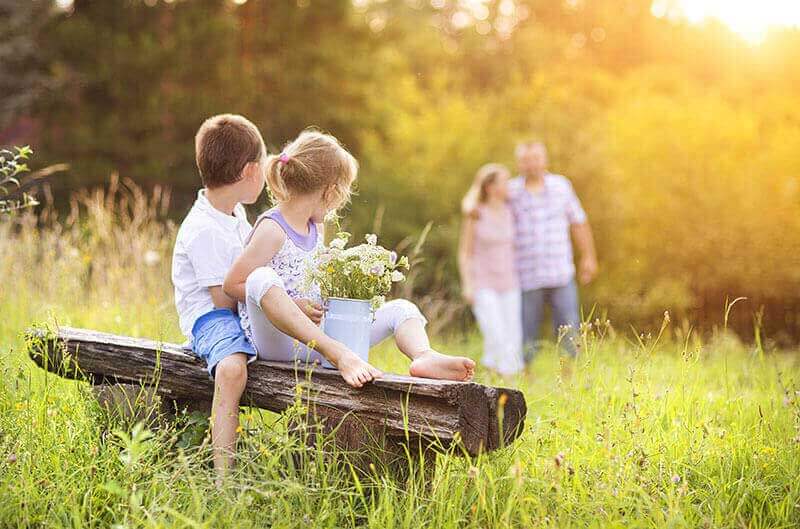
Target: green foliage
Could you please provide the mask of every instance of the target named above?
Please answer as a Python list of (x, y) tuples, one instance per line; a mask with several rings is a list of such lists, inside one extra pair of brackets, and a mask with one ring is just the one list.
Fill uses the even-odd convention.
[(32, 196), (25, 192), (18, 191), (21, 186), (21, 175), (30, 171), (26, 162), (33, 153), (29, 146), (13, 148), (16, 152), (5, 149), (0, 150), (0, 214), (5, 214), (39, 204)]
[[(146, 187), (169, 186), (173, 191), (172, 218), (182, 216), (200, 184), (194, 167), (193, 136), (202, 119), (216, 112), (240, 112), (255, 120), (273, 152), (309, 124), (335, 133), (359, 159), (361, 170), (345, 227), (358, 237), (373, 232), (399, 252), (429, 223), (433, 224), (410, 293), (430, 309), (438, 303), (436, 322), (466, 321), (469, 312), (459, 300), (455, 254), (460, 221), (458, 203), (478, 167), (491, 160), (512, 166), (515, 140), (533, 135), (543, 138), (549, 149), (552, 170), (571, 179), (595, 228), (601, 275), (581, 296), (585, 307), (599, 306), (616, 320), (643, 326), (656, 324), (665, 308), (710, 330), (717, 324), (725, 296), (749, 298), (730, 323), (748, 334), (753, 314), (760, 313), (769, 338), (785, 343), (800, 336), (799, 199), (800, 104), (796, 92), (800, 79), (795, 63), (800, 45), (800, 30), (773, 31), (761, 45), (750, 46), (720, 24), (693, 25), (669, 16), (654, 17), (650, 0), (598, 0), (574, 2), (486, 0), (480, 18), (460, 18), (468, 3), (449, 0), (438, 2), (319, 0), (287, 2), (211, 0), (75, 2), (72, 10), (44, 9), (53, 2), (0, 2), (0, 34), (21, 45), (0, 46), (0, 73), (0, 81), (15, 84), (9, 98), (7, 115), (31, 118), (37, 125), (32, 143), (51, 160), (70, 160), (73, 170), (53, 184), (64, 205), (73, 191), (105, 184), (114, 171)], [(16, 60), (11, 48), (28, 50), (22, 63)]]
[[(402, 477), (388, 473), (378, 461), (365, 473), (350, 466), (348, 455), (288, 433), (297, 427), (302, 400), (283, 417), (253, 409), (243, 409), (235, 472), (223, 486), (215, 484), (205, 418), (188, 414), (175, 426), (147, 427), (111, 419), (95, 401), (89, 385), (44, 372), (27, 359), (21, 332), (36, 320), (174, 342), (182, 339), (169, 291), (169, 258), (176, 225), (163, 220), (163, 197), (131, 187), (75, 196), (73, 218), (59, 224), (45, 211), (37, 219), (30, 209), (0, 224), (0, 274), (15, 281), (0, 284), (0, 515), (1, 527), (200, 527), (390, 527), (401, 528), (438, 527), (795, 527), (800, 519), (800, 355), (795, 351), (754, 350), (721, 329), (706, 341), (689, 328), (664, 318), (658, 334), (621, 332), (605, 321), (585, 322), (579, 331), (581, 354), (575, 364), (559, 357), (551, 345), (538, 355), (529, 373), (507, 381), (479, 367), (477, 381), (521, 389), (529, 409), (524, 433), (510, 448), (477, 459), (445, 454), (420, 466), (412, 454)], [(483, 348), (479, 337), (472, 333), (453, 339), (434, 338), (437, 349), (478, 359)], [(371, 361), (387, 372), (407, 373), (409, 361), (388, 343), (371, 354)], [(743, 304), (732, 297), (719, 320), (728, 320)], [(39, 223), (42, 229), (19, 229)]]
[(51, 5), (50, 0), (29, 0), (22, 2), (15, 0), (0, 0), (0, 95), (0, 137), (5, 128), (13, 123), (14, 118), (31, 111), (36, 100), (44, 95), (49, 83), (46, 60), (40, 52), (39, 40), (43, 26), (48, 22)]

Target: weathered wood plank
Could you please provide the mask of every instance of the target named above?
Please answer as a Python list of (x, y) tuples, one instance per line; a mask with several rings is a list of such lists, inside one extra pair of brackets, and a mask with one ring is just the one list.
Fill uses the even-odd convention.
[[(256, 361), (248, 366), (248, 379), (243, 404), (280, 412), (294, 404), (299, 393), (312, 412), (329, 420), (348, 416), (363, 424), (372, 435), (379, 434), (394, 439), (411, 438), (438, 439), (445, 447), (457, 440), (469, 454), (496, 449), (514, 440), (522, 430), (526, 413), (526, 405), (522, 393), (512, 389), (489, 387), (474, 383), (435, 380), (388, 374), (360, 389), (349, 387), (337, 372), (320, 367)], [(29, 330), (31, 358), (43, 368), (68, 378), (103, 377), (110, 381), (153, 385), (161, 396), (178, 400), (209, 400), (213, 394), (213, 384), (201, 361), (178, 345), (73, 328), (63, 327), (53, 336), (41, 330)], [(502, 429), (498, 418), (498, 410), (502, 410)]]

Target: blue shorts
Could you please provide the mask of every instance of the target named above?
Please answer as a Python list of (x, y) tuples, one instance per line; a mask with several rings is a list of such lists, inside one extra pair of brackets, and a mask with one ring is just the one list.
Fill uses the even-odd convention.
[(192, 349), (194, 354), (206, 362), (208, 371), (213, 376), (216, 365), (225, 358), (233, 354), (240, 353), (247, 355), (248, 363), (256, 359), (257, 353), (246, 337), (240, 323), (239, 317), (230, 309), (215, 309), (197, 318), (192, 329)]

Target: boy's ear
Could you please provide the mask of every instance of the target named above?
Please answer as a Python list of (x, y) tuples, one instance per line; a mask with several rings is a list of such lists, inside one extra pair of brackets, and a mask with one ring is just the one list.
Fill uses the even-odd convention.
[(243, 169), (243, 178), (260, 178), (266, 175), (261, 171), (261, 167), (262, 167), (260, 162), (248, 162)]

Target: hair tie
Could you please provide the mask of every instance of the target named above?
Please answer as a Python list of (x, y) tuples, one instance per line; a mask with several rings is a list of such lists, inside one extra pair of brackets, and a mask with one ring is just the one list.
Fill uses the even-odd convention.
[(286, 153), (281, 153), (278, 159), (279, 163), (285, 164), (288, 163), (288, 162), (290, 158)]

